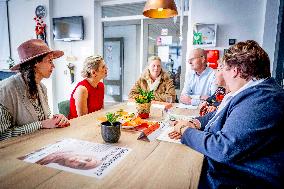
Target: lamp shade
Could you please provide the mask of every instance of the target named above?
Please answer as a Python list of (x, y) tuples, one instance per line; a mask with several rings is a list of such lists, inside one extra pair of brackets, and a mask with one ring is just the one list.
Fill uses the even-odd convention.
[(143, 15), (150, 18), (167, 18), (175, 16), (178, 14), (176, 6), (174, 0), (147, 0), (143, 11)]

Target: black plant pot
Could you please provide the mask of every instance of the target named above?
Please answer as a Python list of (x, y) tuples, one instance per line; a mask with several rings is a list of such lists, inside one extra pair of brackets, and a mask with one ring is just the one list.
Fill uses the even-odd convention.
[(101, 134), (104, 141), (108, 143), (117, 143), (120, 137), (121, 133), (121, 124), (120, 122), (116, 122), (111, 125), (111, 123), (107, 121), (108, 122), (102, 122), (101, 125)]

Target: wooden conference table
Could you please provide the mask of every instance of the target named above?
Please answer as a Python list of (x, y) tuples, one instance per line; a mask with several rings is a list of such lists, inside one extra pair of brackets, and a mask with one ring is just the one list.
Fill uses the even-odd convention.
[[(135, 112), (135, 107), (123, 103), (112, 107), (71, 120), (71, 126), (67, 128), (57, 129), (43, 129), (31, 134), (10, 139), (0, 142), (0, 189), (10, 189), (19, 188), (23, 189), (38, 188), (54, 189), (55, 188), (117, 188), (121, 189), (128, 188), (147, 188), (160, 189), (171, 188), (175, 189), (192, 188), (197, 188), (203, 160), (203, 155), (183, 145), (179, 144), (157, 141), (148, 142), (137, 140), (139, 132), (123, 130), (119, 141), (116, 145), (133, 149), (127, 156), (102, 179), (98, 179), (91, 177), (75, 174), (35, 164), (31, 164), (17, 159), (17, 158), (49, 144), (52, 144), (59, 140), (66, 138), (73, 138), (98, 143), (104, 143), (96, 118), (103, 116), (106, 112), (119, 110), (121, 108), (129, 112)], [(155, 120), (161, 119), (162, 109), (151, 108), (151, 119)]]

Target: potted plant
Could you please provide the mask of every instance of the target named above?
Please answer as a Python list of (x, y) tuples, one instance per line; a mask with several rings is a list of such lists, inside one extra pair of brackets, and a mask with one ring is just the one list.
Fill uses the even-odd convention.
[(118, 142), (119, 139), (121, 134), (121, 124), (118, 120), (119, 116), (118, 114), (112, 113), (111, 114), (110, 112), (106, 114), (106, 117), (107, 121), (101, 123), (101, 132), (103, 140), (108, 143), (114, 143)]
[(154, 95), (152, 90), (150, 91), (145, 91), (140, 88), (138, 89), (140, 94), (135, 97), (137, 113), (138, 113), (138, 117), (145, 119), (149, 117), (150, 112), (151, 102), (154, 98)]

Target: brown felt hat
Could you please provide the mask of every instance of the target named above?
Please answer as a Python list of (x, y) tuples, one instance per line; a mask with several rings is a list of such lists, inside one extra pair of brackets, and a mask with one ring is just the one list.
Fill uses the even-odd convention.
[(53, 53), (53, 55), (54, 59), (58, 58), (64, 55), (64, 53), (63, 51), (55, 50), (50, 49), (44, 41), (40, 39), (31, 39), (21, 44), (17, 49), (20, 60), (21, 61), (10, 69), (14, 71), (19, 70), (20, 66), (20, 65), (33, 59), (42, 55), (48, 54), (49, 53)]

